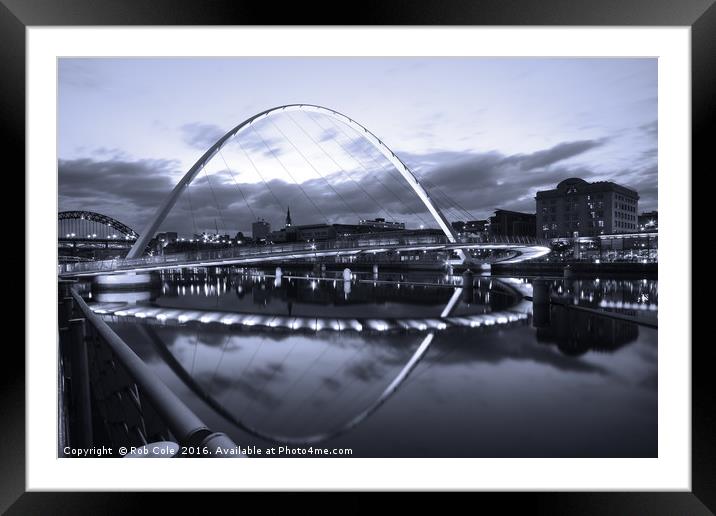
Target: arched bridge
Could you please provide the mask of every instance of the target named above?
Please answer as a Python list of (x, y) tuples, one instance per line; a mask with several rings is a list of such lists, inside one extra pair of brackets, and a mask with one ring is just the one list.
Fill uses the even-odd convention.
[(379, 138), (364, 126), (353, 119), (335, 110), (321, 106), (309, 104), (290, 104), (270, 108), (247, 119), (236, 126), (224, 135), (205, 152), (181, 179), (159, 208), (153, 217), (149, 220), (140, 237), (127, 255), (127, 259), (134, 259), (143, 255), (150, 240), (175, 204), (182, 193), (212, 159), (231, 139), (236, 137), (257, 122), (278, 113), (297, 111), (324, 115), (352, 129), (360, 135), (392, 164), (412, 190), (418, 196), (447, 238), (451, 242), (457, 241), (457, 235), (447, 219), (415, 175), (401, 159)]
[[(90, 263), (61, 265), (59, 275), (93, 275), (110, 273), (148, 271), (172, 268), (252, 264), (316, 258), (354, 256), (364, 254), (445, 251), (448, 261), (453, 254), (461, 261), (475, 262), (469, 250), (508, 251), (499, 260), (510, 262), (529, 260), (549, 253), (547, 242), (523, 237), (492, 237), (491, 241), (461, 239), (431, 195), (414, 173), (381, 139), (355, 120), (333, 109), (311, 104), (289, 104), (268, 109), (243, 121), (217, 140), (186, 173), (158, 208), (139, 235), (128, 228), (127, 238), (136, 239), (125, 259), (116, 259)], [(236, 138), (250, 128), (258, 132), (252, 125), (278, 113), (301, 112), (326, 116), (336, 124), (351, 129), (386, 159), (399, 174), (403, 185), (419, 198), (443, 234), (420, 238), (366, 235), (359, 238), (307, 243), (274, 244), (263, 246), (244, 246), (214, 251), (193, 251), (161, 256), (144, 256), (151, 239), (183, 193), (216, 155), (220, 155), (226, 166), (230, 170), (221, 150), (232, 138)], [(341, 200), (345, 200), (287, 136), (276, 126), (279, 131), (337, 195)], [(276, 158), (283, 169), (298, 183), (283, 163)], [(325, 152), (318, 141), (310, 139)], [(314, 201), (306, 194), (307, 199), (315, 205)], [(249, 210), (249, 203), (242, 192)], [(94, 213), (95, 218), (104, 217)], [(337, 161), (326, 154), (337, 165)], [(360, 183), (352, 179), (361, 188)]]
[(117, 239), (134, 240), (138, 238), (139, 234), (130, 227), (111, 217), (96, 212), (88, 211), (63, 211), (58, 213), (58, 235), (59, 239), (71, 239), (75, 240), (86, 239)]

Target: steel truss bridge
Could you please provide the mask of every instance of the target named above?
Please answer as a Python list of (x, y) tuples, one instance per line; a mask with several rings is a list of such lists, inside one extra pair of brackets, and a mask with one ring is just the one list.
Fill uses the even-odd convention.
[(63, 241), (92, 241), (96, 240), (107, 241), (133, 241), (139, 237), (138, 233), (128, 226), (113, 218), (96, 212), (75, 210), (58, 212), (58, 240)]

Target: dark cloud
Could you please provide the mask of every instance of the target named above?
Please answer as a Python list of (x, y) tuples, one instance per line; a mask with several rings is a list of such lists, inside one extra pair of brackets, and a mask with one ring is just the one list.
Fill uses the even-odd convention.
[(154, 212), (160, 200), (166, 196), (174, 186), (172, 176), (178, 173), (177, 162), (166, 160), (142, 160), (136, 161), (114, 160), (97, 161), (90, 159), (79, 159), (75, 160), (59, 160), (58, 166), (59, 182), (59, 204), (60, 210), (80, 209), (100, 212), (117, 219), (138, 230), (146, 219)]
[(183, 141), (192, 147), (205, 151), (224, 135), (226, 131), (216, 125), (193, 122), (195, 123), (186, 124), (180, 127), (182, 133)]
[[(288, 148), (282, 139), (272, 134), (267, 135), (262, 123), (258, 123), (242, 130), (240, 143), (235, 139), (230, 139), (223, 148), (232, 148), (241, 149), (250, 153), (258, 152), (267, 157), (279, 156), (285, 153)], [(203, 152), (207, 150), (222, 137), (226, 134), (229, 128), (222, 128), (216, 125), (198, 122), (194, 122), (180, 126), (183, 140), (186, 144)]]
[(640, 126), (638, 128), (649, 136), (654, 137), (658, 136), (658, 121), (656, 120)]
[[(217, 228), (231, 232), (237, 231), (250, 232), (251, 222), (258, 216), (270, 221), (275, 228), (282, 225), (286, 208), (290, 206), (294, 224), (329, 222), (355, 223), (358, 218), (381, 216), (407, 222), (412, 228), (422, 224), (434, 226), (434, 222), (421, 202), (397, 171), (367, 142), (338, 131), (341, 144), (354, 166), (346, 170), (322, 171), (322, 176), (307, 180), (297, 187), (289, 176), (264, 183), (243, 183), (239, 170), (223, 170), (208, 175), (200, 173), (172, 210), (161, 229), (187, 233)], [(617, 170), (608, 176), (591, 169), (563, 162), (604, 144), (604, 140), (586, 140), (564, 143), (529, 154), (505, 155), (496, 151), (479, 153), (441, 151), (425, 154), (397, 153), (416, 174), (439, 206), (452, 221), (487, 217), (497, 208), (535, 212), (534, 196), (538, 190), (553, 188), (561, 180), (571, 177), (580, 177), (588, 181), (613, 180), (640, 192), (640, 208), (645, 210), (657, 208), (657, 171), (655, 155), (641, 156), (636, 168)], [(181, 173), (177, 162), (168, 160), (144, 160), (132, 161), (108, 154), (109, 159), (59, 160), (60, 209), (87, 209), (107, 214), (141, 231), (142, 226), (172, 189)], [(262, 141), (248, 131), (240, 144), (249, 152), (269, 152)], [(188, 142), (211, 144), (216, 132), (191, 125), (195, 131)], [(219, 166), (224, 167), (222, 159), (215, 159)]]
[(506, 163), (514, 162), (519, 164), (520, 168), (524, 170), (531, 170), (549, 166), (555, 163), (574, 157), (603, 144), (605, 140), (583, 140), (581, 141), (567, 142), (559, 144), (549, 149), (535, 152), (531, 154), (517, 154), (504, 159)]

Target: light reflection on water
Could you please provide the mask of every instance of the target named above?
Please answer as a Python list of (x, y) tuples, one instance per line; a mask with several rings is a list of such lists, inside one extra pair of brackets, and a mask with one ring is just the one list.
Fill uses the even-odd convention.
[[(448, 456), (452, 457), (565, 456), (656, 456), (657, 449), (657, 329), (598, 314), (603, 301), (630, 303), (658, 305), (656, 280), (564, 280), (547, 280), (553, 302), (546, 310), (517, 321), (476, 328), (449, 325), (444, 330), (386, 331), (318, 331), (211, 323), (167, 321), (107, 316), (113, 327), (177, 394), (214, 430), (228, 433), (240, 445), (272, 445), (267, 436), (303, 436), (334, 432), (375, 402), (408, 362), (429, 331), (435, 333), (428, 350), (412, 372), (385, 403), (349, 431), (331, 437), (320, 446), (352, 448), (355, 456)], [(278, 283), (273, 274), (164, 275), (160, 288), (148, 297), (127, 294), (131, 304), (156, 308), (302, 317), (438, 319), (461, 279), (429, 274), (354, 274), (347, 294), (340, 274), (285, 273)], [(530, 282), (475, 277), (474, 289), (462, 294), (451, 316), (470, 317), (524, 307), (510, 281), (530, 287)], [(623, 315), (656, 314), (655, 310), (617, 309)], [(263, 438), (240, 430), (235, 421), (259, 430)], [(110, 302), (95, 292), (93, 303), (118, 302), (117, 293)], [(559, 303), (576, 304), (592, 311), (573, 310)]]

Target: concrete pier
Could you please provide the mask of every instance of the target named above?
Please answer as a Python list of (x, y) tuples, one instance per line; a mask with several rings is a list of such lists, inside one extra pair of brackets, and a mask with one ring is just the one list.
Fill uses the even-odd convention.
[(151, 272), (147, 273), (136, 273), (133, 272), (129, 273), (101, 275), (93, 277), (93, 284), (98, 290), (131, 289), (135, 290), (144, 289), (156, 285), (160, 283), (159, 275)]
[(537, 328), (546, 327), (550, 326), (550, 300), (549, 281), (540, 278), (538, 278), (533, 281), (533, 326)]

